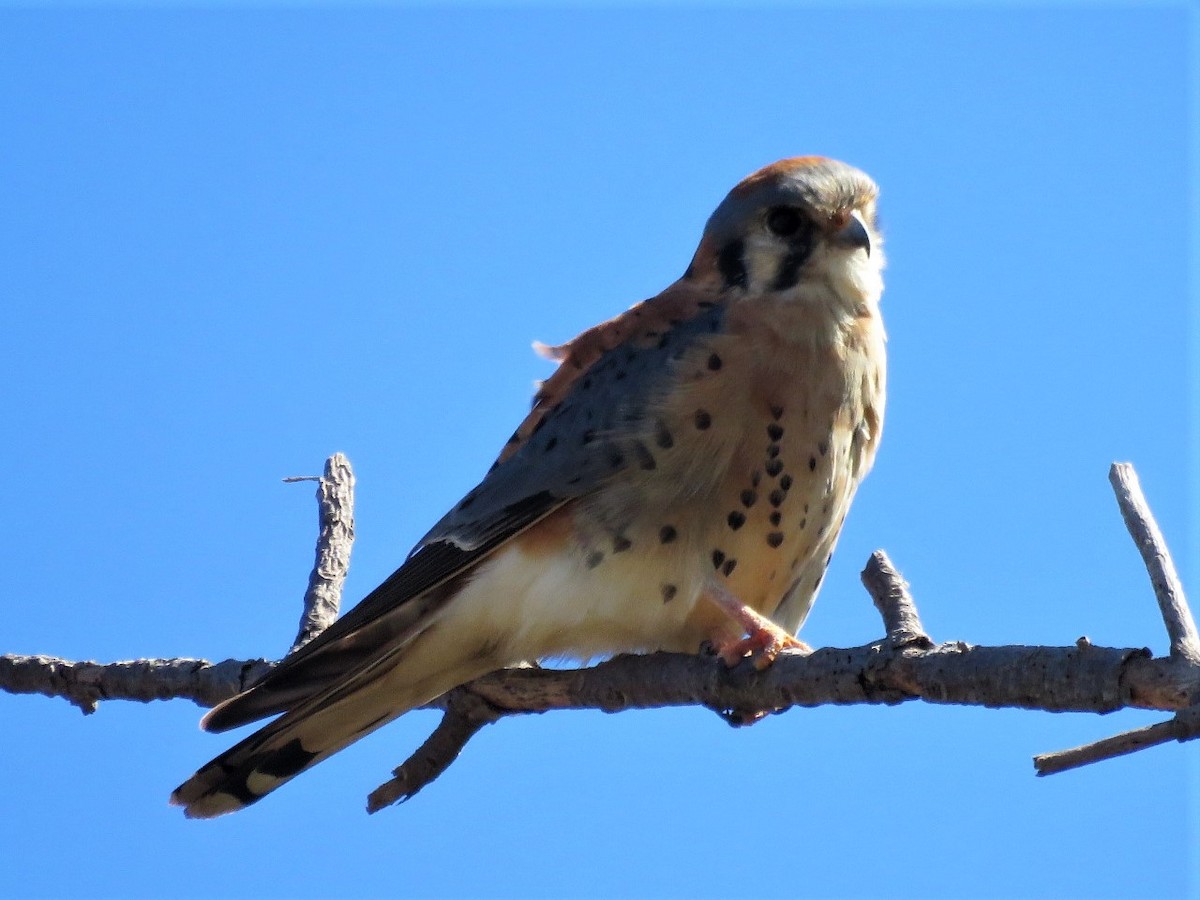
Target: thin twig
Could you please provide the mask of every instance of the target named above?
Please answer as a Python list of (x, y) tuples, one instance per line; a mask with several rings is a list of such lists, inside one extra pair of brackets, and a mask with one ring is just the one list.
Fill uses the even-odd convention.
[(1169, 637), (1171, 656), (1184, 658), (1193, 665), (1200, 665), (1200, 638), (1181, 583), (1164, 538), (1143, 494), (1138, 477), (1132, 465), (1128, 463), (1112, 463), (1109, 476), (1125, 524), (1145, 563)]
[(925, 632), (907, 583), (899, 573), (883, 550), (875, 550), (859, 576), (883, 619), (889, 641), (898, 646), (912, 645), (927, 649), (933, 646), (933, 642)]
[(1169, 720), (1126, 732), (1082, 746), (1062, 751), (1035, 756), (1033, 761), (1038, 777), (1054, 774), (1134, 752), (1173, 740), (1183, 742), (1200, 736), (1200, 708), (1190, 707), (1180, 711)]
[[(305, 595), (299, 630), (290, 652), (294, 652), (330, 625), (338, 616), (342, 591), (349, 566), (354, 537), (354, 475), (347, 457), (341, 453), (335, 453), (327, 459), (323, 476), (319, 480), (317, 492), (319, 528), (314, 565)], [(298, 477), (284, 481), (304, 480)]]

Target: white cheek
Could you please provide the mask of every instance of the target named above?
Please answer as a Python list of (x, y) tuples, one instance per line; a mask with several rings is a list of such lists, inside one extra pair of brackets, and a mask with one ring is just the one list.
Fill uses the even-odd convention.
[(873, 304), (878, 302), (883, 291), (882, 260), (877, 252), (870, 258), (863, 250), (856, 250), (844, 255), (839, 264), (831, 266), (831, 281), (838, 295), (847, 300)]

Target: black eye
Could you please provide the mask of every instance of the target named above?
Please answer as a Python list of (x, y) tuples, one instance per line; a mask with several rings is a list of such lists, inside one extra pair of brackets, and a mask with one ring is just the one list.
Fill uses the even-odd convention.
[(781, 237), (791, 237), (799, 231), (804, 222), (802, 214), (792, 207), (781, 206), (773, 208), (768, 212), (766, 222), (768, 229), (773, 233)]

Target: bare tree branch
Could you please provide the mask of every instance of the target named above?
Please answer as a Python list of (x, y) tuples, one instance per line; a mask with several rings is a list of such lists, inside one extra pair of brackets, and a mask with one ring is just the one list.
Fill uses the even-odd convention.
[[(1183, 682), (1195, 682), (1200, 671), (1200, 640), (1193, 617), (1167, 545), (1141, 489), (1140, 482), (1132, 465), (1128, 463), (1112, 463), (1109, 476), (1124, 522), (1143, 559), (1170, 641), (1170, 655), (1166, 662), (1168, 667), (1177, 670)], [(1034, 757), (1034, 763), (1038, 776), (1052, 774), (1133, 752), (1171, 740), (1185, 741), (1200, 736), (1200, 698), (1193, 693), (1190, 707), (1183, 709), (1170, 720), (1147, 727), (1126, 732), (1081, 747)]]
[(1200, 638), (1181, 583), (1167, 545), (1143, 495), (1137, 475), (1130, 463), (1112, 463), (1109, 476), (1126, 526), (1143, 559), (1170, 638), (1171, 655), (1184, 658), (1194, 665), (1200, 664)]
[[(342, 591), (349, 567), (354, 537), (354, 475), (348, 459), (341, 453), (334, 453), (325, 463), (324, 475), (317, 480), (318, 522), (319, 526), (315, 562), (305, 594), (299, 630), (290, 652), (297, 650), (334, 622), (338, 616)], [(309, 479), (289, 478), (288, 482)]]
[(1049, 775), (1127, 754), (1173, 740), (1181, 742), (1196, 738), (1200, 733), (1200, 709), (1194, 706), (1182, 710), (1169, 720), (1126, 732), (1081, 747), (1033, 757), (1035, 768), (1038, 776)]
[[(1172, 655), (1156, 659), (1145, 649), (1096, 647), (1082, 637), (1072, 647), (974, 646), (961, 642), (934, 644), (925, 633), (906, 582), (881, 550), (873, 554), (861, 576), (883, 619), (887, 638), (857, 647), (782, 653), (771, 668), (760, 672), (747, 662), (731, 669), (714, 656), (663, 653), (619, 657), (589, 668), (564, 670), (529, 667), (504, 669), (459, 687), (428, 705), (443, 709), (443, 719), (423, 745), (367, 800), (370, 812), (412, 797), (450, 766), (469, 740), (485, 725), (505, 716), (572, 708), (613, 711), (699, 704), (746, 722), (765, 712), (828, 704), (896, 704), (916, 699), (934, 703), (1105, 713), (1127, 707), (1179, 711), (1170, 721), (1034, 760), (1039, 774), (1048, 774), (1173, 740), (1188, 740), (1200, 733), (1200, 641), (1167, 548), (1142, 496), (1131, 466), (1114, 465), (1111, 478), (1125, 519), (1147, 565), (1171, 641)], [(183, 697), (209, 707), (245, 688), (275, 664), (262, 660), (210, 662), (192, 659), (150, 659), (104, 665), (40, 656), (0, 656), (0, 690), (61, 697), (91, 713), (100, 699), (150, 700)], [(333, 621), (353, 537), (353, 475), (341, 454), (329, 459), (318, 496), (322, 504), (320, 541), (297, 646)]]
[(393, 770), (393, 778), (381, 785), (368, 795), (367, 811), (372, 814), (390, 805), (408, 800), (443, 773), (456, 759), (469, 740), (481, 729), (506, 714), (492, 708), (483, 699), (468, 688), (459, 687), (444, 695), (444, 715), (438, 726), (425, 742), (400, 766)]
[(204, 707), (210, 707), (239, 692), (266, 674), (276, 664), (263, 659), (247, 660), (226, 660), (217, 664), (201, 659), (144, 659), (103, 664), (90, 661), (74, 661), (43, 655), (9, 655), (0, 656), (0, 690), (15, 694), (38, 694), (65, 699), (87, 714), (95, 713), (99, 700), (123, 700), (144, 702), (173, 699), (189, 699)]
[(907, 583), (899, 574), (884, 551), (878, 550), (873, 553), (861, 574), (861, 579), (883, 619), (888, 640), (898, 646), (914, 645), (927, 649), (933, 646), (933, 642), (924, 631)]

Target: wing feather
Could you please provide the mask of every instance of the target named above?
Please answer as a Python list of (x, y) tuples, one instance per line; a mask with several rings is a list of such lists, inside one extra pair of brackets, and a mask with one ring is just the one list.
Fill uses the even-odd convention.
[(507, 542), (570, 501), (585, 496), (639, 459), (636, 434), (668, 386), (672, 365), (690, 345), (719, 330), (725, 310), (711, 295), (682, 286), (673, 288), (584, 333), (553, 351), (562, 363), (539, 391), (533, 408), (486, 477), (423, 537), (400, 567), (342, 618), (281, 663), (250, 689), (214, 708), (201, 723), (206, 730), (222, 731), (288, 709), (297, 702), (327, 689), (333, 681), (388, 654), (453, 593), (439, 590)]

